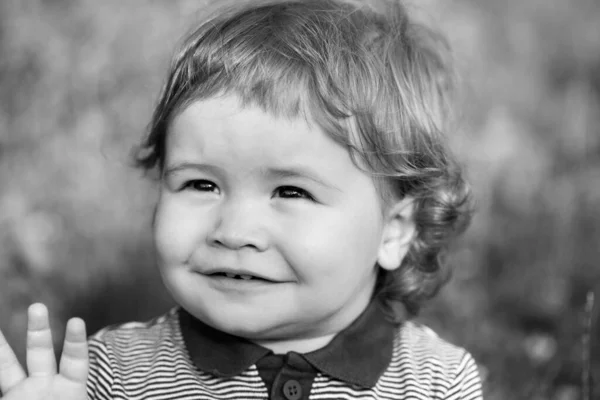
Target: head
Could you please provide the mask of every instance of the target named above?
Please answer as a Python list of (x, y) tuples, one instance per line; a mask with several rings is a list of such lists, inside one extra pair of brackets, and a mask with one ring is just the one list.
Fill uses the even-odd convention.
[[(468, 191), (457, 166), (444, 145), (447, 96), (452, 82), (444, 55), (444, 42), (429, 30), (412, 22), (400, 3), (386, 4), (384, 12), (330, 0), (253, 2), (217, 12), (189, 34), (174, 60), (151, 122), (149, 134), (138, 153), (140, 167), (160, 172), (161, 194), (154, 226), (159, 260), (167, 284), (179, 302), (193, 314), (220, 329), (259, 340), (268, 331), (280, 336), (320, 334), (301, 327), (316, 326), (331, 331), (355, 318), (375, 295), (395, 311), (398, 304), (415, 315), (422, 303), (434, 295), (446, 279), (440, 254), (468, 222)], [(197, 273), (203, 278), (224, 272), (233, 273), (234, 269), (282, 284), (270, 292), (257, 281), (261, 293), (250, 299), (235, 284), (207, 299), (211, 282), (185, 288)], [(237, 304), (221, 311), (243, 314), (249, 305), (263, 307), (262, 313), (273, 316), (245, 331), (235, 324), (227, 326), (209, 309), (211, 304), (198, 306), (191, 303), (227, 301), (225, 297)], [(170, 279), (171, 272), (188, 271)]]

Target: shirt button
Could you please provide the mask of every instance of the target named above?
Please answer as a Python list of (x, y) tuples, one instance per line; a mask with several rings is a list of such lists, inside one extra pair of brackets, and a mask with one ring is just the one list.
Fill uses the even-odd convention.
[(291, 400), (297, 400), (301, 399), (302, 395), (302, 390), (301, 386), (299, 382), (295, 380), (289, 380), (283, 384), (283, 392), (286, 399)]

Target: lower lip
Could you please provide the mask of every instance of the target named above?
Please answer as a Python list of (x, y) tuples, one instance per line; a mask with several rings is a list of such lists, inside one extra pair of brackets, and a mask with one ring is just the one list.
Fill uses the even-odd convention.
[(275, 282), (258, 279), (252, 279), (246, 280), (242, 279), (230, 278), (225, 276), (215, 275), (203, 275), (207, 279), (210, 285), (218, 289), (223, 290), (234, 290), (238, 291), (243, 290), (252, 290), (263, 289), (277, 285), (278, 285), (282, 282)]

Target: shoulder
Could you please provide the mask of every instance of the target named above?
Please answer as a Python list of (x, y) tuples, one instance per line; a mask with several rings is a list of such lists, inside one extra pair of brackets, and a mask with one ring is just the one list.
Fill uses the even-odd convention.
[(166, 313), (150, 320), (142, 322), (130, 322), (108, 326), (93, 334), (89, 339), (91, 343), (100, 342), (121, 347), (140, 341), (155, 341), (164, 339), (165, 335), (174, 334), (179, 331), (178, 327), (179, 311), (179, 307), (174, 307)]
[(94, 375), (96, 370), (103, 371), (104, 376), (114, 376), (145, 368), (150, 369), (152, 363), (158, 359), (163, 361), (172, 360), (180, 353), (185, 359), (186, 355), (179, 327), (179, 309), (175, 307), (165, 314), (145, 322), (131, 322), (109, 326), (102, 329), (88, 339), (90, 363), (90, 375)]
[(165, 314), (145, 322), (130, 322), (106, 327), (94, 334), (89, 339), (90, 357), (104, 353), (104, 357), (110, 357), (112, 361), (127, 364), (128, 360), (140, 363), (146, 358), (153, 358), (158, 353), (169, 352), (183, 345), (179, 325), (179, 308), (175, 307)]
[(89, 363), (90, 367), (87, 385), (89, 399), (110, 399), (118, 393), (136, 394), (140, 389), (142, 381), (150, 377), (159, 384), (170, 384), (174, 382), (172, 370), (177, 369), (181, 372), (192, 371), (192, 367), (182, 339), (179, 327), (179, 308), (175, 307), (164, 315), (145, 322), (131, 322), (107, 327), (97, 332), (89, 338)]
[(411, 357), (417, 362), (423, 362), (432, 361), (451, 368), (466, 354), (466, 350), (450, 343), (438, 336), (437, 333), (427, 326), (415, 321), (410, 320), (403, 323), (397, 330), (395, 340), (395, 349), (400, 352), (406, 357)]
[(461, 347), (452, 344), (439, 337), (432, 329), (420, 323), (413, 321), (407, 321), (398, 328), (394, 342), (394, 350), (391, 363), (386, 373), (391, 377), (413, 384), (422, 393), (424, 389), (434, 398), (452, 398), (456, 396), (461, 399), (481, 399), (481, 385), (477, 365), (471, 354)]

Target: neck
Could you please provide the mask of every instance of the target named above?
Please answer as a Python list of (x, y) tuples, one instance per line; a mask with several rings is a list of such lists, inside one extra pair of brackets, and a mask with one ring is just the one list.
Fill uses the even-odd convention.
[(255, 343), (267, 348), (277, 354), (285, 354), (291, 351), (304, 354), (317, 350), (329, 344), (336, 334), (330, 334), (316, 337), (296, 339), (280, 340), (274, 340), (254, 341)]

